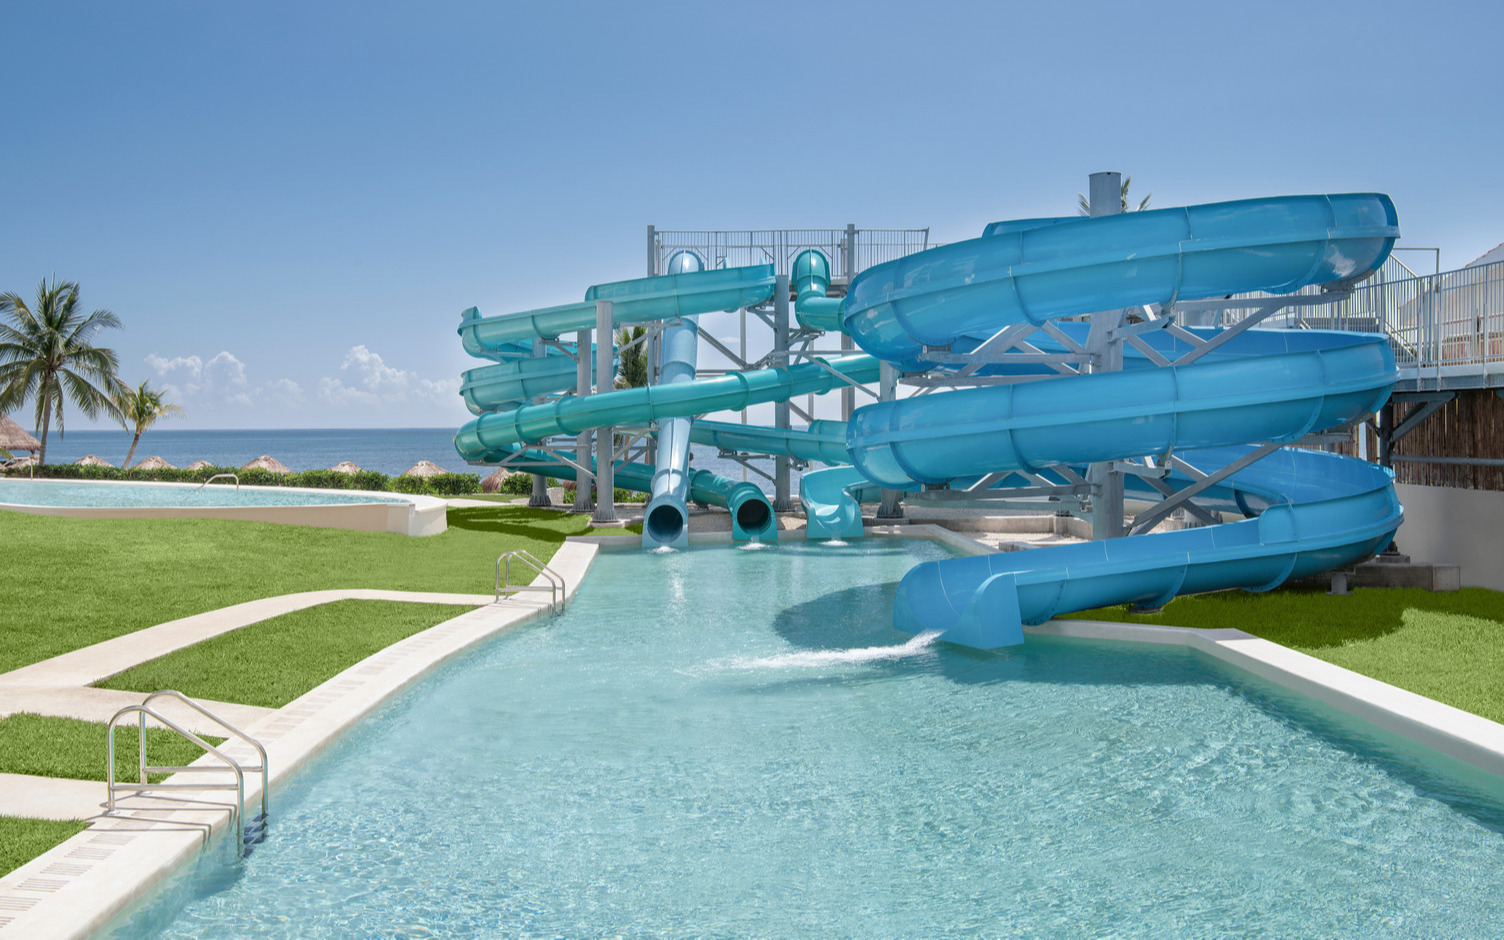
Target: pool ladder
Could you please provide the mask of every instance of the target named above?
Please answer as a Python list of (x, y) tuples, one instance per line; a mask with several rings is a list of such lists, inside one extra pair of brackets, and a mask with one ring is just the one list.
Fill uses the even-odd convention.
[[(556, 612), (562, 608), (567, 596), (565, 579), (525, 550), (513, 550), (504, 553), (496, 559), (495, 602), (501, 601), (503, 593), (514, 593), (524, 591), (548, 592), (550, 596), (549, 603), (549, 612)], [(545, 583), (514, 584), (511, 579), (511, 566), (514, 559), (543, 579)]]
[(197, 487), (197, 489), (203, 489), (211, 483), (217, 480), (225, 479), (234, 480), (236, 490), (238, 493), (240, 486), (240, 482), (237, 475), (233, 473), (219, 473), (211, 476)]
[[(269, 779), (267, 751), (260, 743), (176, 690), (160, 690), (146, 697), (141, 703), (121, 708), (109, 721), (107, 747), (107, 790), (106, 816), (117, 815), (117, 793), (144, 795), (150, 791), (157, 800), (171, 800), (169, 796), (155, 796), (154, 791), (182, 790), (201, 791), (235, 791), (235, 802), (230, 804), (187, 798), (182, 800), (182, 809), (223, 808), (230, 812), (232, 830), (241, 833), (236, 842), (237, 855), (244, 856), (248, 846), (265, 841), (267, 827)], [(260, 765), (243, 765), (217, 747), (163, 715), (150, 704), (160, 697), (169, 697), (191, 708), (255, 750), (259, 756)], [(153, 766), (146, 763), (146, 734), (148, 717), (214, 756), (223, 765), (185, 766)], [(115, 779), (115, 728), (130, 715), (138, 716), (138, 783), (122, 782)], [(234, 781), (217, 783), (169, 782), (148, 783), (152, 773), (181, 774), (208, 773), (231, 773)], [(261, 774), (260, 814), (247, 821), (245, 811), (245, 776), (247, 772)], [(168, 818), (143, 816), (138, 811), (128, 818), (154, 822), (176, 822)], [(204, 838), (207, 843), (209, 828), (204, 826)]]

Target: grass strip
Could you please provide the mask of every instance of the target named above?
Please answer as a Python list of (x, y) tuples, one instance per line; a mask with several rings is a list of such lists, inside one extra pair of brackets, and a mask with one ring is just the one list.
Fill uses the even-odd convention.
[(0, 629), (0, 673), (163, 622), (250, 600), (295, 592), (337, 588), (365, 588), (486, 594), (492, 592), (495, 560), (504, 550), (525, 549), (546, 563), (568, 535), (627, 535), (619, 528), (590, 530), (588, 516), (522, 507), (449, 508), (447, 532), (427, 537), (211, 519), (81, 519), (0, 512), (0, 526), (5, 534), (5, 573), (0, 589), (7, 622)]
[[(103, 782), (107, 779), (107, 726), (102, 723), (17, 712), (0, 720), (0, 772)], [(167, 729), (147, 728), (147, 759), (149, 764), (161, 766), (181, 766), (192, 762), (204, 753), (198, 746)], [(115, 771), (117, 780), (138, 781), (139, 738), (137, 726), (133, 722), (116, 727)], [(217, 746), (224, 738), (203, 736), (204, 740)], [(152, 783), (166, 778), (165, 774), (151, 774)]]
[(1210, 629), (1234, 628), (1498, 722), (1504, 722), (1504, 593), (1470, 587), (1457, 592), (1432, 592), (1414, 588), (1361, 588), (1346, 596), (1329, 596), (1322, 587), (1288, 589), (1261, 594), (1232, 591), (1176, 598), (1155, 614), (1131, 614), (1125, 606), (1068, 614), (1068, 618)]
[(473, 609), (465, 606), (360, 600), (343, 600), (285, 614), (240, 628), (147, 662), (95, 684), (103, 688), (141, 692), (172, 688), (190, 697), (275, 708), (283, 706), (374, 653), (398, 641)]
[(82, 821), (66, 821), (42, 820), (8, 816), (0, 816), (0, 876), (5, 875), (85, 829), (89, 824)]

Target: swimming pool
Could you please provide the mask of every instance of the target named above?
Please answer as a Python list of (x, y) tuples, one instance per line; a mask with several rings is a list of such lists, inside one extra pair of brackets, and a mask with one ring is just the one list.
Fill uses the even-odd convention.
[(239, 865), (210, 852), (148, 904), (118, 921), (112, 936), (846, 935), (880, 936), (1052, 934), (1493, 935), (1503, 926), (1504, 788), (1488, 777), (1185, 649), (1042, 637), (990, 654), (928, 643), (889, 628), (893, 583), (913, 564), (947, 554), (933, 543), (875, 539), (845, 548), (787, 542), (761, 552), (718, 547), (669, 555), (603, 554), (565, 616), (517, 629), (408, 690), (334, 746), (275, 797), (272, 837)]
[(232, 483), (200, 484), (182, 484), (0, 479), (0, 504), (18, 504), (55, 507), (205, 507), (338, 505), (362, 503), (404, 503), (405, 499), (362, 492), (355, 493), (278, 487), (237, 487)]
[(238, 519), (425, 535), (445, 531), (444, 501), (430, 497), (287, 487), (241, 487), (229, 482), (211, 484), (0, 479), (0, 509), (30, 513), (90, 518), (195, 517)]

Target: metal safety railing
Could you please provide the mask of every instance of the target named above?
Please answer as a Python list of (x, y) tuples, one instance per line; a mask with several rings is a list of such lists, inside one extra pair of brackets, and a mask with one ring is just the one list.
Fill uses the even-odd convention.
[(776, 274), (789, 274), (793, 259), (802, 251), (813, 248), (826, 255), (834, 280), (845, 282), (868, 267), (936, 246), (929, 239), (929, 229), (860, 229), (850, 225), (844, 229), (712, 230), (649, 230), (649, 255), (653, 273), (662, 272), (669, 258), (678, 251), (693, 251), (707, 269), (772, 264)]
[[(567, 597), (566, 583), (563, 577), (525, 550), (511, 550), (500, 555), (496, 562), (495, 601), (499, 603), (504, 593), (510, 594), (524, 591), (549, 592), (549, 608), (552, 613), (561, 609)], [(511, 564), (514, 559), (532, 571), (536, 577), (543, 577), (544, 583), (513, 584), (511, 577)]]
[[(1330, 302), (1290, 308), (1284, 317), (1271, 319), (1262, 326), (1382, 332), (1388, 336), (1397, 364), (1407, 377), (1423, 385), (1443, 387), (1463, 376), (1462, 385), (1493, 385), (1488, 376), (1504, 376), (1504, 261), (1433, 274), (1417, 275), (1392, 257), (1376, 274)], [(1228, 308), (1204, 323), (1209, 326), (1232, 326), (1242, 318), (1244, 311)], [(1320, 287), (1307, 287), (1299, 295), (1320, 295)], [(1227, 300), (1231, 303), (1265, 295), (1238, 295)]]
[(233, 473), (220, 473), (212, 476), (199, 485), (198, 489), (202, 489), (217, 480), (224, 479), (229, 479), (234, 481), (237, 493), (240, 486), (240, 482), (237, 475)]
[[(236, 797), (233, 805), (201, 800), (187, 800), (183, 809), (222, 808), (230, 812), (232, 829), (240, 834), (236, 841), (237, 854), (244, 855), (246, 845), (264, 840), (269, 812), (269, 764), (266, 750), (260, 743), (176, 690), (160, 690), (146, 697), (141, 703), (122, 708), (111, 717), (107, 730), (107, 788), (106, 815), (114, 815), (119, 808), (118, 794), (153, 795), (163, 791), (234, 791)], [(257, 765), (244, 766), (219, 748), (153, 709), (150, 703), (160, 697), (170, 697), (189, 707), (256, 751), (261, 762)], [(147, 763), (147, 740), (148, 718), (196, 745), (218, 760), (220, 765), (155, 766)], [(138, 717), (138, 781), (134, 783), (117, 781), (115, 769), (115, 730), (122, 720), (131, 715)], [(151, 774), (227, 773), (233, 775), (234, 783), (150, 782)], [(260, 815), (245, 823), (245, 775), (248, 771), (261, 774)], [(132, 815), (134, 819), (169, 822), (173, 820), (145, 816), (136, 810)]]

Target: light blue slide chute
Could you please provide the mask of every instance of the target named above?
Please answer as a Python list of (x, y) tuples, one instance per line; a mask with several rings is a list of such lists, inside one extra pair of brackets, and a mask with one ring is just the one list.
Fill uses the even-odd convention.
[[(854, 280), (844, 306), (844, 325), (863, 349), (890, 361), (922, 361), (927, 352), (967, 336), (1094, 311), (1255, 291), (1288, 292), (1306, 285), (1356, 281), (1381, 265), (1399, 234), (1393, 204), (1381, 194), (1270, 198), (1085, 219), (993, 224), (986, 235), (869, 268)], [(970, 389), (867, 406), (853, 414), (847, 441), (855, 465), (866, 478), (892, 487), (910, 482), (940, 483), (985, 473), (1171, 453), (1209, 475), (1247, 456), (1249, 441), (1289, 442), (1313, 431), (1354, 421), (1383, 404), (1398, 373), (1384, 336), (1249, 331), (1197, 363)], [(1223, 480), (1214, 494), (1261, 510), (1256, 518), (1218, 526), (919, 565), (903, 579), (895, 602), (894, 625), (909, 632), (936, 631), (946, 640), (987, 649), (1022, 641), (1022, 626), (1062, 613), (1122, 602), (1155, 606), (1179, 594), (1231, 588), (1267, 590), (1293, 577), (1347, 565), (1387, 545), (1403, 518), (1387, 472), (1357, 460), (1308, 451), (1278, 450)]]

